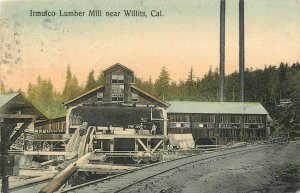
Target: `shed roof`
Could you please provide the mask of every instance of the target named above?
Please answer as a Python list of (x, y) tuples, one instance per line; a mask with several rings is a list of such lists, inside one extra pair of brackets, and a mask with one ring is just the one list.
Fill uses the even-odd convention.
[(46, 119), (45, 115), (44, 115), (29, 102), (22, 94), (16, 92), (14, 93), (7, 93), (9, 94), (0, 93), (0, 114), (14, 114), (18, 112), (18, 111), (22, 112), (22, 114), (30, 115), (34, 115), (39, 119)]
[(2, 107), (3, 106), (7, 103), (12, 99), (18, 95), (20, 93), (7, 93), (9, 94), (0, 93), (0, 110)]
[(85, 96), (98, 90), (99, 89), (103, 88), (104, 86), (102, 85), (98, 85), (100, 86), (95, 86), (97, 87), (93, 88), (90, 90), (79, 95), (74, 98), (71, 99), (64, 102), (64, 105), (68, 105), (73, 102), (79, 99), (80, 99)]
[(164, 106), (167, 107), (170, 105), (166, 102), (157, 98), (143, 90), (134, 85), (131, 85), (131, 89), (132, 88), (141, 93), (149, 97), (150, 98), (151, 98)]
[(260, 103), (254, 102), (209, 102), (187, 101), (169, 101), (167, 102), (171, 105), (168, 109), (168, 113), (192, 113), (213, 114), (269, 114), (266, 110)]

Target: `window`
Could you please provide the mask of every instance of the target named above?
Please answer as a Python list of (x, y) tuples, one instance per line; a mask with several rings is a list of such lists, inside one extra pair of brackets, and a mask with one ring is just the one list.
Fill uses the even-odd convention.
[(224, 123), (240, 123), (240, 116), (230, 115), (222, 115), (221, 118), (221, 122)]
[(103, 92), (97, 92), (97, 101), (103, 101)]
[(198, 128), (196, 127), (201, 128), (213, 128), (213, 124), (207, 123), (198, 123), (200, 124), (195, 123), (193, 126), (194, 128)]
[(197, 114), (192, 116), (192, 121), (194, 122), (198, 122), (202, 123), (209, 122), (214, 123), (215, 121), (215, 117), (214, 115), (204, 114)]
[(124, 75), (112, 75), (112, 83), (124, 83)]
[(262, 118), (262, 116), (248, 116), (244, 117), (244, 123), (263, 123)]
[(124, 85), (114, 84), (112, 84), (112, 93), (124, 93)]
[(138, 94), (134, 93), (132, 93), (132, 102), (137, 102), (138, 100)]
[(171, 122), (170, 125), (171, 128), (185, 128), (190, 127), (190, 124), (188, 123), (183, 123)]
[(119, 102), (117, 101), (122, 102), (124, 99), (123, 100), (123, 96), (124, 98), (123, 93), (112, 93), (112, 101), (117, 102), (115, 101)]
[(189, 122), (189, 115), (169, 115), (170, 122)]

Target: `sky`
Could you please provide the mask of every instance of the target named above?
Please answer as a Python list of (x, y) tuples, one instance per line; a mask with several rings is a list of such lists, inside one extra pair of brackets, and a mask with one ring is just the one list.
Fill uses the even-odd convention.
[[(210, 68), (214, 69), (219, 66), (219, 22), (220, 0), (127, 0), (119, 1), (115, 0), (51, 1), (46, 0), (40, 1), (12, 1), (0, 1), (0, 30), (1, 34), (0, 51), (0, 81), (4, 82), (6, 88), (27, 90), (29, 82), (35, 83), (39, 75), (43, 78), (50, 78), (57, 91), (62, 91), (66, 72), (67, 65), (71, 65), (71, 70), (77, 77), (80, 84), (84, 85), (89, 72), (94, 69), (96, 75), (115, 63), (121, 63), (134, 71), (136, 75), (144, 80), (151, 78), (155, 81), (163, 65), (168, 69), (171, 79), (176, 81), (185, 80), (192, 66), (195, 76), (201, 78)], [(266, 65), (278, 65), (282, 62), (292, 63), (300, 62), (300, 0), (245, 0), (245, 67), (254, 69), (262, 68)], [(228, 74), (238, 70), (238, 0), (226, 0), (226, 36), (225, 71)], [(139, 10), (146, 13), (148, 17), (124, 17), (124, 10)], [(60, 10), (68, 12), (73, 11), (86, 11), (85, 16), (81, 17), (63, 16), (58, 15)], [(30, 10), (37, 12), (54, 11), (57, 15), (48, 17), (30, 16)], [(87, 15), (89, 10), (102, 10), (101, 17), (91, 17)], [(107, 17), (103, 15), (106, 11), (115, 12), (120, 12), (120, 17)], [(151, 10), (161, 11), (164, 16), (156, 17), (151, 17)]]

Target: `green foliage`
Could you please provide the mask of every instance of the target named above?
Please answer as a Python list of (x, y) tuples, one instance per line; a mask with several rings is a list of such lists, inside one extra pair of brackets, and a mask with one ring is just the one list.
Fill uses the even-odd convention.
[(197, 92), (196, 86), (195, 77), (193, 72), (193, 68), (191, 67), (188, 77), (185, 83), (185, 92), (187, 100), (196, 100), (197, 93), (196, 90)]
[(154, 87), (154, 92), (157, 97), (163, 100), (168, 100), (169, 96), (169, 88), (170, 76), (165, 66), (163, 66), (161, 70), (160, 74), (158, 78), (155, 82)]
[(96, 81), (96, 85), (99, 86), (100, 85), (104, 85), (105, 84), (105, 80), (104, 73), (102, 70), (98, 76), (97, 80)]
[(154, 95), (154, 85), (151, 78), (150, 76), (149, 78), (147, 81), (143, 81), (143, 80), (137, 77), (135, 77), (135, 82), (136, 86), (142, 89), (148, 93), (152, 95)]
[(96, 81), (94, 77), (94, 70), (92, 70), (88, 75), (85, 87), (85, 89), (83, 90), (87, 91), (92, 89), (97, 86)]
[(27, 94), (28, 92), (28, 100), (38, 109), (42, 112), (49, 118), (53, 118), (57, 117), (62, 116), (65, 114), (64, 107), (62, 103), (62, 100), (61, 95), (58, 94), (53, 91), (53, 87), (52, 83), (50, 79), (46, 80), (47, 79), (43, 79), (39, 76), (36, 84), (32, 84), (32, 83), (29, 84)]
[(0, 81), (0, 93), (5, 93), (6, 92), (4, 83), (2, 82), (4, 81)]
[(69, 64), (67, 67), (66, 78), (66, 79), (63, 91), (63, 98), (66, 100), (73, 98), (80, 94), (82, 92), (82, 88), (79, 86), (78, 81), (75, 75), (72, 75), (71, 69)]

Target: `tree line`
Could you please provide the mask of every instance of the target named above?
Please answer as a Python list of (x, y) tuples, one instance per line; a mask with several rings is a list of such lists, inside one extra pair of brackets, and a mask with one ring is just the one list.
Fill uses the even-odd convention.
[[(274, 121), (274, 130), (279, 134), (286, 130), (293, 128), (290, 132), (299, 135), (300, 119), (300, 64), (299, 62), (291, 64), (282, 63), (278, 66), (270, 65), (260, 69), (249, 68), (245, 70), (245, 101), (250, 102), (260, 102), (266, 107)], [(171, 79), (167, 68), (162, 66), (159, 76), (153, 81), (151, 77), (147, 80), (135, 77), (135, 82), (138, 87), (158, 98), (165, 101), (177, 100), (196, 101), (219, 101), (219, 92), (220, 88), (219, 77), (219, 70), (210, 68), (208, 72), (201, 78), (195, 76), (193, 68), (190, 69), (185, 80), (177, 82)], [(104, 75), (102, 70), (96, 76), (94, 70), (89, 72), (84, 86), (79, 84), (76, 75), (72, 73), (70, 65), (68, 65), (66, 71), (66, 77), (62, 93), (55, 91), (50, 79), (45, 79), (38, 77), (36, 83), (30, 83), (27, 90), (27, 99), (49, 118), (64, 116), (65, 112), (63, 102), (73, 98), (95, 87), (105, 83)], [(234, 72), (225, 76), (225, 97), (226, 101), (231, 102), (239, 101), (240, 97), (240, 78), (238, 72)], [(280, 99), (289, 99), (293, 102), (287, 107), (280, 107)], [(2, 81), (0, 81), (0, 92), (11, 92), (11, 89), (6, 90)]]

